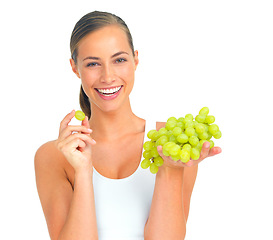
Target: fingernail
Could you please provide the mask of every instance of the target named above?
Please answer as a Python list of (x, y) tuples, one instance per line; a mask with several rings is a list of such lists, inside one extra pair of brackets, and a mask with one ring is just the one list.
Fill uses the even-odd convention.
[(205, 148), (209, 148), (210, 147), (210, 143), (208, 142), (206, 142)]
[(91, 133), (92, 131), (92, 129), (87, 129), (87, 131)]
[(92, 141), (93, 143), (97, 143), (96, 142), (93, 138)]

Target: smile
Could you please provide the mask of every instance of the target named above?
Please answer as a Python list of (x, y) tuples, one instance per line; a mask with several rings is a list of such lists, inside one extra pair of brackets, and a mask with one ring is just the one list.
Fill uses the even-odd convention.
[(105, 96), (111, 96), (117, 93), (118, 92), (119, 92), (122, 87), (122, 85), (117, 87), (111, 88), (105, 88), (107, 89), (99, 88), (95, 88), (95, 90), (99, 92), (99, 93), (104, 95)]

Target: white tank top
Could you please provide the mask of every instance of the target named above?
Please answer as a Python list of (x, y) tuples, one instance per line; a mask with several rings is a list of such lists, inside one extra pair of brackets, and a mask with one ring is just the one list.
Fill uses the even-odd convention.
[[(93, 166), (93, 180), (95, 203), (96, 215), (99, 240), (144, 240), (144, 227), (148, 218), (155, 185), (155, 174), (150, 173), (149, 169), (142, 169), (140, 163), (137, 169), (131, 176), (121, 179), (112, 179), (102, 176)], [(155, 128), (155, 121), (152, 126), (150, 121), (146, 120), (145, 129), (144, 142), (148, 140), (147, 135), (148, 131)]]

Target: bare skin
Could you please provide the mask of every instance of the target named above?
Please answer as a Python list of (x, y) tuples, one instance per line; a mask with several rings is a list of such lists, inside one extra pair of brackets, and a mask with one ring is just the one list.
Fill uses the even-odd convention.
[[(134, 74), (138, 64), (138, 51), (132, 52), (125, 34), (118, 26), (108, 26), (91, 33), (79, 42), (77, 64), (71, 59), (70, 61), (73, 72), (81, 79), (82, 85), (91, 102), (91, 119), (85, 118), (80, 126), (70, 126), (69, 122), (76, 115), (74, 110), (61, 121), (58, 139), (46, 143), (37, 150), (35, 157), (35, 165), (37, 188), (47, 223), (50, 235), (52, 240), (77, 239), (98, 239), (92, 177), (93, 167), (104, 176), (115, 179), (128, 177), (136, 170), (140, 162), (145, 128), (145, 120), (140, 118), (133, 114), (130, 104), (129, 96), (134, 84)], [(160, 146), (158, 150), (165, 162), (157, 174), (154, 194), (149, 218), (144, 229), (145, 239), (184, 239), (191, 195), (196, 177), (198, 163), (207, 157), (220, 153), (221, 149), (217, 147), (210, 149), (203, 148), (200, 160), (190, 162), (186, 164), (179, 162), (175, 162), (163, 155)], [(102, 98), (96, 89), (103, 89), (122, 86), (118, 97), (111, 100), (106, 100)], [(157, 123), (158, 130), (165, 123)], [(71, 134), (76, 130), (77, 134)]]

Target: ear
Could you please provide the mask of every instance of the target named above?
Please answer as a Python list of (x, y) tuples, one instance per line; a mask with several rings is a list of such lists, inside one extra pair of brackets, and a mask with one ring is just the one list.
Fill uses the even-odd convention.
[(79, 74), (77, 66), (72, 58), (71, 60), (70, 58), (70, 64), (72, 68), (72, 71), (76, 74), (78, 78), (80, 78), (80, 74)]
[(135, 66), (135, 71), (137, 67), (139, 62), (138, 56), (138, 52), (136, 49), (134, 53), (135, 54), (134, 58)]

